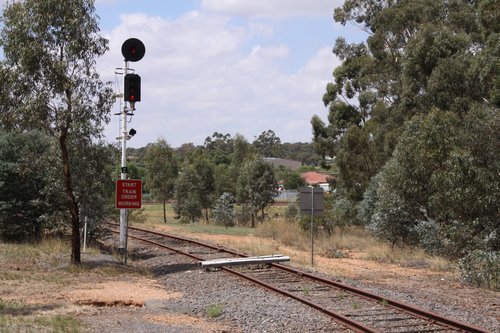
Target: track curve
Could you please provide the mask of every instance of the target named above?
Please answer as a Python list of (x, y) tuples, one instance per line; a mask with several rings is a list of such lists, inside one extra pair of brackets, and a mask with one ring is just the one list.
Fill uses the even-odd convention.
[[(281, 264), (270, 264), (263, 266), (243, 266), (235, 268), (222, 267), (221, 270), (247, 280), (286, 297), (293, 299), (332, 317), (335, 321), (356, 332), (456, 332), (491, 333), (487, 330), (445, 317), (438, 314), (403, 303), (396, 300), (380, 296), (367, 291), (334, 281)], [(174, 235), (129, 226), (129, 237), (133, 239), (163, 248), (188, 257), (194, 260), (201, 261), (218, 257), (245, 257), (249, 255), (229, 249)]]

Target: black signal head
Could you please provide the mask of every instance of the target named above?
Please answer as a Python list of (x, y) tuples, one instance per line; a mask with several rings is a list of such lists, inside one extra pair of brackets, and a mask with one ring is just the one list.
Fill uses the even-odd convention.
[(143, 43), (139, 39), (135, 38), (128, 38), (122, 45), (121, 51), (126, 61), (136, 62), (140, 60), (144, 57), (145, 53), (145, 47)]

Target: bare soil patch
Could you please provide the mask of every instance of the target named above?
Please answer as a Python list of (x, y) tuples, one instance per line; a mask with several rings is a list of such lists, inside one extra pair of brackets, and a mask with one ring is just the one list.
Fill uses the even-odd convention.
[(181, 293), (168, 292), (154, 280), (141, 277), (135, 277), (128, 281), (118, 280), (114, 280), (96, 283), (86, 283), (80, 284), (70, 290), (61, 293), (61, 297), (73, 303), (83, 305), (106, 306), (135, 306), (142, 307), (147, 299), (171, 299), (183, 297)]

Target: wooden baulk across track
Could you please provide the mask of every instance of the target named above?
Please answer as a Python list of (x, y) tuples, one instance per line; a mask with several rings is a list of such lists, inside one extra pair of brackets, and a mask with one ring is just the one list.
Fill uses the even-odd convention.
[[(367, 291), (330, 280), (280, 264), (270, 263), (264, 268), (253, 268), (249, 265), (233, 269), (222, 266), (221, 270), (238, 276), (280, 294), (298, 301), (332, 317), (337, 322), (356, 332), (454, 332), (492, 333), (484, 329), (461, 322), (385, 297), (379, 296)], [(129, 227), (131, 238), (173, 251), (199, 261), (207, 259), (199, 257), (200, 250), (179, 250), (181, 243), (204, 248), (212, 251), (209, 256), (219, 253), (226, 256), (230, 254), (236, 257), (243, 258), (248, 257), (248, 255), (225, 248), (178, 236), (133, 227)], [(364, 305), (357, 310), (343, 308), (341, 303), (345, 303), (345, 296), (339, 302), (333, 294), (340, 291), (349, 297), (358, 298), (357, 302)], [(305, 290), (309, 288), (312, 292), (306, 298), (303, 292), (296, 292), (300, 290)], [(167, 244), (173, 240), (176, 244)], [(350, 305), (354, 301), (349, 299)], [(144, 234), (140, 238), (138, 234)]]

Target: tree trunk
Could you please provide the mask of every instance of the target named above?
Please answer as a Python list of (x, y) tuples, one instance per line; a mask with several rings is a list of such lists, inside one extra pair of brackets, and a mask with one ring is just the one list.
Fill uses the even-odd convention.
[(205, 208), (205, 219), (208, 225), (209, 221), (209, 209), (207, 208)]
[(166, 214), (166, 199), (163, 199), (163, 213), (164, 221), (165, 225), (167, 223)]
[(59, 138), (59, 142), (61, 151), (64, 179), (65, 191), (68, 209), (70, 214), (72, 230), (71, 253), (71, 263), (79, 265), (81, 263), (80, 248), (79, 217), (79, 211), (74, 194), (72, 186), (69, 157), (68, 149), (66, 141), (67, 135), (67, 128), (62, 130), (62, 132)]

